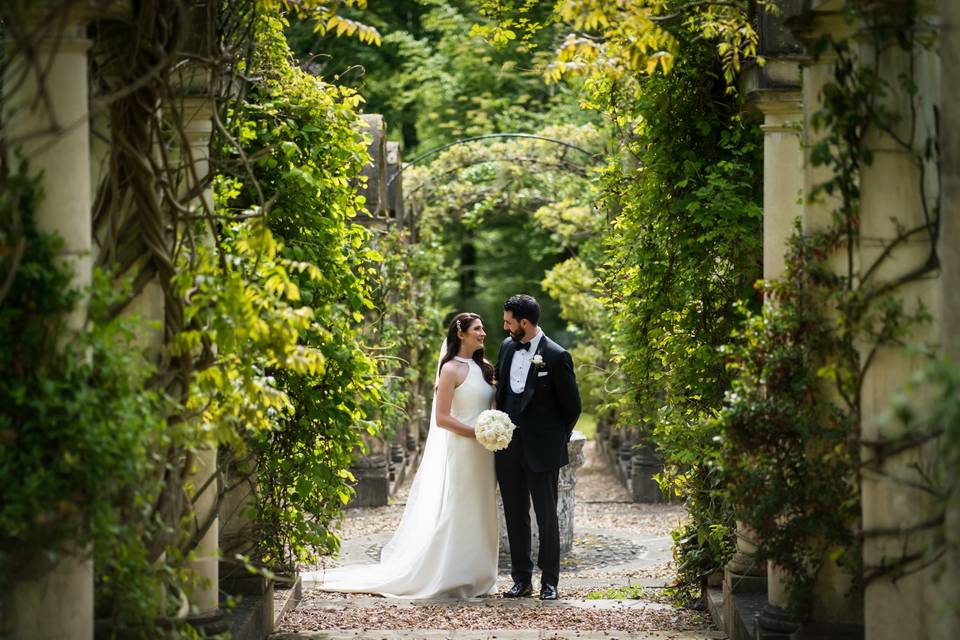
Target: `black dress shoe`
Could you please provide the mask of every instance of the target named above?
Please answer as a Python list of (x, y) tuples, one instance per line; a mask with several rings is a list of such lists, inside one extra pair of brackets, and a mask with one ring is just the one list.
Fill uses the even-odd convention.
[(528, 582), (521, 582), (517, 581), (508, 591), (504, 592), (503, 597), (512, 598), (527, 597), (532, 595), (532, 585)]
[(541, 587), (539, 599), (542, 600), (558, 600), (558, 595), (557, 589), (555, 586), (547, 584), (543, 584)]

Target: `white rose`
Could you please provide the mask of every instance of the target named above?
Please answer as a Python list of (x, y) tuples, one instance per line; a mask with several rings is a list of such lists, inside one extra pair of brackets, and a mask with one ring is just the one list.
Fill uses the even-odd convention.
[(496, 451), (504, 449), (509, 443), (515, 428), (506, 414), (497, 410), (486, 410), (479, 415), (475, 431), (477, 442), (490, 451)]
[(544, 362), (543, 358), (541, 354), (537, 353), (533, 357), (531, 362), (536, 366), (542, 366)]

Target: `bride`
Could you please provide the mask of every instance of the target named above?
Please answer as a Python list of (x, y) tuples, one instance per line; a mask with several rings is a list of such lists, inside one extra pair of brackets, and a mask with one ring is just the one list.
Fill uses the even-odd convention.
[(491, 408), (494, 395), (494, 366), (483, 357), (485, 333), (481, 317), (472, 313), (460, 313), (450, 324), (439, 361), (430, 427), (420, 466), (413, 481), (405, 509), (398, 529), (382, 550), (379, 564), (345, 566), (325, 571), (316, 586), (325, 591), (376, 593), (386, 596), (416, 599), (437, 598), (468, 598), (494, 593), (498, 562), (498, 520), (496, 515), (494, 457), (476, 441), (474, 431), (477, 418), (482, 411)]

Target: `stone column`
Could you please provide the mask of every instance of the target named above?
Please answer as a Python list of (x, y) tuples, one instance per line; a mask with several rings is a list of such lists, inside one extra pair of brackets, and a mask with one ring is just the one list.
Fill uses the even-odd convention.
[[(91, 206), (87, 52), (91, 43), (86, 39), (85, 16), (76, 12), (57, 17), (64, 21), (62, 33), (57, 28), (35, 29), (38, 40), (27, 45), (35, 47), (31, 52), (9, 45), (3, 86), (4, 138), (20, 145), (33, 175), (43, 174), (42, 195), (37, 204), (35, 219), (39, 230), (59, 235), (64, 241), (62, 258), (73, 271), (73, 287), (82, 288), (90, 285), (92, 272)], [(8, 619), (4, 621), (14, 638), (43, 638), (49, 640), (84, 640), (93, 638), (94, 568), (89, 549), (80, 549), (72, 554), (63, 555), (50, 565), (40, 560), (32, 567), (30, 575), (15, 581), (12, 591), (2, 595)], [(81, 301), (67, 319), (68, 329), (75, 331), (83, 326), (87, 315), (86, 303)]]
[[(217, 470), (217, 451), (215, 445), (209, 444), (197, 451), (187, 482), (195, 491), (203, 489), (199, 496), (195, 496), (193, 505), (196, 522), (210, 525), (201, 537), (193, 551), (195, 558), (189, 565), (201, 580), (191, 596), (192, 612), (201, 618), (216, 618), (219, 614), (219, 519), (217, 515), (219, 486), (214, 476)], [(202, 182), (208, 179), (213, 104), (209, 96), (191, 96), (181, 98), (179, 107), (186, 140), (181, 143), (185, 145), (181, 158), (182, 187), (186, 194), (199, 191), (200, 195), (192, 204), (192, 208), (203, 211), (213, 212), (212, 188), (208, 181), (204, 187)], [(199, 87), (205, 87), (205, 82), (200, 80)]]
[[(942, 292), (955, 297), (956, 292), (941, 288), (929, 231), (922, 231), (900, 240), (903, 230), (922, 228), (935, 208), (938, 188), (936, 159), (923, 159), (928, 145), (936, 142), (935, 106), (943, 104), (940, 94), (941, 65), (936, 53), (917, 46), (913, 52), (903, 51), (892, 42), (878, 52), (869, 24), (859, 42), (862, 60), (876, 62), (878, 74), (892, 87), (881, 105), (900, 116), (892, 135), (873, 128), (864, 142), (874, 155), (873, 162), (861, 170), (861, 229), (860, 248), (865, 288), (877, 288), (927, 266), (932, 267), (923, 277), (901, 284), (891, 293), (908, 313), (923, 307), (935, 321), (913, 325), (902, 342), (924, 346), (932, 352), (939, 351)], [(874, 578), (866, 581), (864, 593), (866, 637), (871, 640), (890, 640), (907, 637), (932, 638), (940, 613), (932, 610), (939, 589), (933, 587), (944, 567), (933, 555), (942, 542), (938, 531), (921, 525), (943, 511), (943, 502), (922, 488), (927, 479), (922, 472), (936, 459), (937, 442), (888, 455), (879, 455), (876, 447), (862, 447), (862, 507), (865, 573)], [(926, 359), (899, 346), (878, 348), (861, 384), (862, 436), (865, 443), (895, 440), (909, 435), (909, 427), (882, 417), (890, 410), (891, 401)], [(929, 17), (921, 13), (913, 27), (918, 38), (932, 38), (935, 32)], [(894, 15), (903, 9), (896, 2), (877, 2), (876, 10)], [(912, 76), (918, 90), (914, 97), (900, 87), (901, 78)], [(921, 557), (889, 572), (880, 567), (892, 567), (914, 553)], [(872, 344), (861, 348), (861, 357), (865, 362)]]
[[(365, 205), (367, 216), (376, 219), (386, 216), (387, 202), (387, 156), (386, 125), (381, 114), (365, 114), (361, 116), (364, 133), (371, 137), (367, 150), (370, 156), (370, 161), (364, 167), (362, 173), (367, 179), (366, 184), (361, 187), (360, 192), (366, 199)], [(372, 223), (369, 219), (361, 216), (358, 220), (364, 223)]]
[(769, 280), (783, 276), (788, 239), (794, 231), (794, 221), (803, 217), (803, 150), (801, 144), (801, 136), (803, 115), (801, 93), (797, 90), (772, 90), (757, 92), (756, 105), (765, 118), (761, 128), (764, 134), (763, 233), (763, 278)]
[[(192, 614), (201, 618), (216, 617), (219, 613), (219, 518), (214, 516), (210, 526), (200, 538), (193, 550), (194, 558), (188, 565), (198, 575), (199, 582), (196, 588), (190, 595)], [(216, 471), (217, 457), (215, 448), (207, 446), (199, 450), (194, 456), (193, 465), (187, 478), (187, 483), (192, 489), (193, 505), (195, 521), (201, 526), (207, 523), (217, 507), (218, 484), (216, 479), (210, 480)]]
[[(574, 514), (575, 510), (575, 498), (576, 472), (585, 462), (583, 451), (586, 441), (584, 434), (574, 430), (568, 443), (569, 464), (561, 468), (558, 485), (558, 517), (560, 537), (560, 554), (566, 554), (571, 551), (575, 532)], [(535, 514), (531, 515), (534, 530), (534, 536), (537, 536)]]
[(767, 604), (758, 615), (757, 622), (757, 639), (772, 640), (787, 637), (798, 628), (799, 624), (792, 616), (787, 613), (787, 608), (789, 600), (787, 590), (788, 575), (780, 566), (768, 561), (766, 566), (767, 578)]
[(383, 506), (389, 503), (389, 488), (388, 465), (386, 457), (382, 455), (367, 455), (365, 456), (357, 456), (350, 470), (356, 480), (354, 488), (355, 493), (347, 507), (360, 507)]
[[(765, 170), (776, 170), (777, 184), (769, 184), (771, 177), (766, 173), (764, 183), (765, 211), (764, 266), (765, 277), (775, 277), (783, 274), (785, 241), (793, 231), (793, 220), (799, 216), (803, 233), (814, 232), (831, 224), (839, 200), (822, 195), (812, 198), (815, 187), (833, 177), (830, 167), (813, 166), (809, 159), (809, 150), (825, 133), (812, 126), (811, 119), (822, 107), (822, 88), (834, 79), (834, 60), (828, 49), (819, 58), (803, 59), (800, 92), (784, 92), (759, 105), (765, 116)], [(859, 604), (844, 598), (851, 579), (828, 558), (816, 580), (811, 617), (813, 626), (828, 625), (830, 637), (842, 637), (849, 629), (840, 629), (835, 625), (860, 622)], [(812, 0), (795, 7), (789, 25), (794, 36), (806, 45), (806, 51), (814, 51), (816, 41), (826, 33), (839, 40), (853, 36), (853, 28), (842, 15), (843, 3), (838, 0)], [(789, 575), (778, 565), (767, 563), (767, 604), (758, 617), (757, 638), (787, 638), (799, 625), (787, 613)], [(837, 270), (846, 269), (846, 261), (837, 255), (834, 266)]]
[[(84, 22), (78, 17), (66, 22), (62, 35), (52, 28), (37, 29), (40, 39), (25, 46), (35, 46), (36, 59), (30, 62), (27, 55), (15, 45), (7, 52), (10, 57), (5, 66), (4, 84), (8, 92), (3, 97), (4, 137), (14, 145), (8, 150), (13, 153), (20, 144), (32, 175), (43, 174), (42, 193), (35, 211), (36, 224), (40, 230), (60, 235), (64, 242), (62, 258), (73, 271), (73, 286), (79, 288), (89, 287), (92, 277), (91, 196), (87, 56), (90, 46)], [(82, 301), (68, 318), (69, 329), (78, 330), (83, 326), (87, 314), (86, 303)]]
[[(803, 174), (802, 224), (805, 234), (832, 225), (834, 212), (840, 205), (840, 196), (813, 195), (815, 187), (833, 178), (832, 168), (812, 165), (809, 154), (815, 143), (825, 136), (826, 132), (816, 130), (811, 119), (823, 106), (823, 90), (826, 85), (835, 81), (835, 59), (828, 49), (818, 58), (803, 66), (802, 85), (804, 159)], [(857, 634), (856, 627), (862, 624), (863, 617), (862, 602), (857, 593), (850, 593), (853, 586), (853, 576), (828, 557), (824, 561), (815, 583), (810, 615), (812, 626), (828, 629), (827, 633), (839, 638), (848, 633)], [(810, 30), (797, 36), (805, 41), (808, 52), (815, 49), (814, 40), (827, 33), (839, 42), (855, 38), (855, 30), (859, 26), (850, 24), (843, 14), (843, 3), (836, 0), (814, 0)], [(776, 585), (784, 585), (786, 574), (778, 567), (771, 567), (771, 580), (777, 583), (771, 589), (775, 598), (786, 600), (786, 590)], [(836, 272), (846, 274), (848, 267), (845, 253), (837, 251), (831, 259), (830, 265)], [(853, 269), (859, 269), (860, 253), (854, 250)], [(768, 619), (777, 620), (776, 615), (770, 615)], [(849, 527), (855, 527), (857, 523), (851, 522)]]
[[(801, 136), (803, 115), (797, 62), (780, 61), (781, 83), (785, 88), (758, 89), (751, 94), (752, 101), (764, 118), (761, 128), (764, 134), (763, 233), (763, 277), (769, 281), (783, 276), (788, 240), (794, 231), (794, 222), (803, 216), (803, 155)], [(742, 523), (737, 522), (737, 551), (724, 569), (723, 600), (728, 633), (735, 637), (738, 630), (735, 618), (733, 593), (767, 593), (767, 604), (760, 616), (765, 633), (789, 631), (797, 628), (781, 609), (787, 602), (779, 582), (769, 585), (771, 568), (756, 557), (755, 533)]]

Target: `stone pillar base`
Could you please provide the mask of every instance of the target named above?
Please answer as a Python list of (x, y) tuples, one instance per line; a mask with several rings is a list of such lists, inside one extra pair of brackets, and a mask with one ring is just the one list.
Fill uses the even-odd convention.
[(729, 567), (732, 562), (723, 571), (722, 593), (723, 619), (727, 627), (727, 633), (732, 637), (736, 638), (740, 634), (736, 634), (736, 615), (734, 594), (766, 594), (767, 584), (766, 576), (760, 576), (747, 573), (737, 573)]
[(756, 640), (789, 640), (793, 633), (799, 629), (799, 624), (783, 609), (768, 603), (758, 615), (756, 621)]
[(758, 559), (754, 532), (744, 522), (736, 521), (736, 551), (724, 567), (722, 592), (724, 619), (728, 634), (735, 640), (750, 635), (749, 629), (754, 613), (745, 613), (739, 617), (743, 620), (738, 620), (734, 595), (760, 594), (763, 599), (767, 594), (767, 563)]
[(864, 640), (864, 629), (863, 625), (847, 624), (809, 623), (803, 625), (789, 636), (790, 640)]
[(12, 589), (5, 594), (0, 594), (4, 601), (1, 607), (4, 619), (0, 621), (0, 631), (9, 632), (11, 638), (57, 640), (91, 640), (94, 636), (94, 563), (87, 555), (68, 555), (61, 556), (52, 566), (44, 566), (42, 562), (35, 565), (38, 574), (25, 579), (14, 580)]
[(223, 610), (218, 610), (211, 612), (187, 617), (188, 624), (194, 628), (203, 631), (205, 635), (226, 634), (230, 629), (228, 621), (225, 616)]
[(761, 576), (736, 573), (725, 567), (723, 574), (723, 587), (725, 592), (734, 593), (765, 593), (767, 589), (767, 581), (765, 576)]

